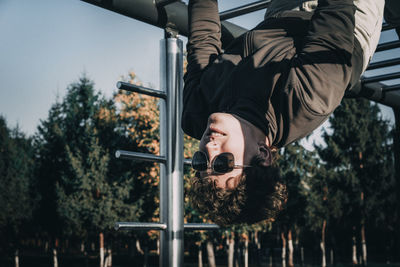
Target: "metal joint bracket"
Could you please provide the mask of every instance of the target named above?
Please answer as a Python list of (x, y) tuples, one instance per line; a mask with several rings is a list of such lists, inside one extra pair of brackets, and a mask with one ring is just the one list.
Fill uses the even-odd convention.
[(165, 38), (177, 38), (179, 37), (179, 33), (177, 29), (174, 28), (167, 25), (167, 27), (166, 27), (164, 32), (165, 34)]

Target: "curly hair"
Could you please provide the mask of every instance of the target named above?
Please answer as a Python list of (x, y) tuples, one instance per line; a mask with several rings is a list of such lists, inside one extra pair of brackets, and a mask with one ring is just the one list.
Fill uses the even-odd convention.
[(218, 188), (210, 178), (200, 178), (199, 172), (191, 179), (191, 187), (189, 191), (189, 195), (193, 208), (205, 215), (218, 225), (225, 226), (233, 224), (246, 223), (251, 224), (265, 220), (272, 221), (282, 209), (287, 200), (287, 195), (286, 186), (280, 180), (279, 168), (272, 166), (264, 166), (262, 163), (263, 159), (258, 154), (251, 159), (251, 168), (245, 168), (243, 172), (234, 179), (238, 179), (238, 185), (233, 189), (226, 189)]

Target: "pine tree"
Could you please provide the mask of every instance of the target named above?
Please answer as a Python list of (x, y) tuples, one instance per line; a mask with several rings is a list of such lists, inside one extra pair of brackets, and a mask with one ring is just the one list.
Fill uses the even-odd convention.
[(316, 162), (314, 158), (314, 153), (305, 149), (297, 142), (285, 147), (278, 156), (277, 161), (281, 171), (282, 178), (287, 187), (288, 193), (288, 200), (286, 204), (286, 208), (282, 211), (277, 220), (282, 237), (286, 239), (287, 235), (288, 255), (288, 266), (294, 266), (293, 258), (294, 249), (293, 238), (297, 233), (297, 239), (300, 234), (299, 229), (305, 225), (304, 219), (304, 211), (306, 208), (306, 199), (302, 192), (306, 184), (307, 178), (314, 175), (316, 166), (315, 167)]
[(32, 173), (33, 163), (33, 148), (31, 143), (31, 139), (26, 137), (17, 127), (13, 130), (9, 129), (4, 118), (0, 116), (0, 211), (0, 236), (2, 237), (0, 241), (0, 251), (7, 249), (11, 249), (8, 253), (15, 253), (16, 257), (16, 261), (18, 261), (18, 255), (19, 243), (22, 238), (26, 237), (32, 229), (29, 227), (32, 223), (32, 212), (36, 209), (37, 199), (33, 191), (35, 186)]
[[(391, 195), (390, 189), (393, 182), (391, 170), (392, 158), (389, 147), (390, 142), (389, 135), (388, 123), (382, 119), (377, 104), (372, 105), (369, 101), (361, 99), (345, 99), (329, 121), (331, 126), (329, 131), (325, 131), (324, 136), (326, 147), (319, 147), (318, 152), (330, 174), (328, 190), (330, 195), (339, 202), (340, 210), (335, 216), (338, 228), (336, 231), (343, 231), (344, 226), (350, 234), (354, 228), (354, 239), (360, 235), (363, 246), (363, 260), (366, 265), (366, 249), (365, 228), (368, 221), (388, 216), (382, 213), (388, 200), (381, 197)], [(350, 235), (346, 239), (351, 242)], [(357, 257), (353, 256), (355, 264)]]

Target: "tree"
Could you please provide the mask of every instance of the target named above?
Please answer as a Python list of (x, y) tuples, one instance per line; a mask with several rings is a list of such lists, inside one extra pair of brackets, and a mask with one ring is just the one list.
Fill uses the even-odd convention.
[(30, 138), (26, 138), (24, 134), (17, 128), (12, 130), (7, 127), (6, 120), (0, 116), (0, 211), (0, 234), (3, 238), (0, 242), (2, 249), (9, 248), (15, 251), (16, 266), (18, 266), (18, 256), (19, 242), (22, 238), (27, 236), (31, 222), (33, 210), (37, 207), (37, 199), (33, 193), (35, 185), (32, 173), (33, 163), (33, 149)]
[(390, 147), (389, 127), (387, 122), (382, 119), (378, 106), (362, 99), (345, 99), (340, 106), (329, 119), (331, 129), (325, 132), (323, 136), (327, 147), (317, 147), (318, 153), (323, 161), (326, 168), (330, 173), (330, 186), (328, 186), (329, 194), (334, 194), (334, 199), (341, 200), (339, 205), (344, 213), (336, 216), (337, 220), (341, 220), (340, 226), (345, 225), (350, 233), (353, 228), (360, 232), (364, 264), (366, 264), (366, 249), (365, 228), (368, 221), (388, 216), (388, 214), (383, 214), (382, 210), (388, 209), (382, 204), (388, 200), (382, 201), (382, 195), (391, 195), (390, 189), (393, 181), (391, 171), (393, 162)]
[(314, 175), (316, 167), (315, 153), (308, 151), (296, 142), (285, 147), (278, 156), (277, 161), (282, 173), (282, 179), (287, 186), (288, 194), (288, 200), (286, 204), (286, 208), (282, 211), (277, 220), (280, 226), (282, 241), (285, 249), (282, 249), (282, 260), (286, 262), (286, 239), (285, 235), (287, 235), (288, 259), (288, 266), (290, 267), (294, 265), (293, 261), (294, 255), (293, 236), (295, 234), (299, 235), (299, 229), (305, 225), (304, 218), (304, 211), (306, 208), (306, 197), (301, 193), (304, 189), (307, 178)]

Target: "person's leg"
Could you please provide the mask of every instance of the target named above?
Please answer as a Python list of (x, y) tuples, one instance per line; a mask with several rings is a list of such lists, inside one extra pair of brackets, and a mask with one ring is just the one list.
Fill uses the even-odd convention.
[[(355, 21), (355, 27), (354, 34), (360, 44), (363, 51), (363, 58), (362, 71), (361, 73), (365, 71), (376, 49), (380, 36), (385, 0), (354, 0), (354, 5), (356, 6)], [(316, 8), (319, 0), (273, 0), (267, 10), (265, 16), (265, 18), (277, 16), (283, 11), (291, 10), (295, 10), (313, 12)], [(399, 0), (386, 0), (398, 8), (400, 8)], [(400, 16), (396, 12), (396, 16), (391, 16), (397, 18), (400, 23)]]
[(365, 71), (376, 49), (380, 36), (383, 19), (383, 12), (385, 4), (385, 0), (353, 0), (356, 7), (355, 20), (355, 36), (360, 44), (363, 51), (363, 67), (362, 72)]
[(319, 1), (315, 0), (272, 0), (266, 12), (265, 17), (265, 18), (272, 17), (273, 17), (280, 13), (280, 12), (289, 10), (308, 11), (310, 12), (314, 11)]

